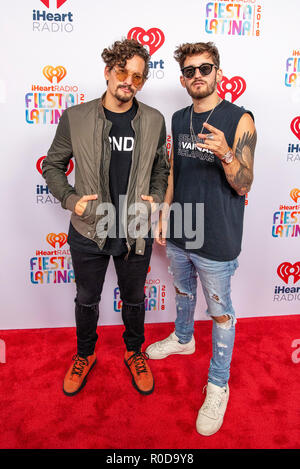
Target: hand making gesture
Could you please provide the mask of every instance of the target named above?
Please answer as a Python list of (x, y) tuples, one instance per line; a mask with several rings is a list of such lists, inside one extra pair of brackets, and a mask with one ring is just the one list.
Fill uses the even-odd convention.
[(198, 134), (198, 137), (204, 141), (204, 143), (197, 143), (197, 146), (201, 148), (207, 149), (211, 151), (220, 159), (222, 159), (226, 153), (230, 150), (223, 132), (222, 131), (207, 123), (202, 124), (210, 133), (208, 134)]

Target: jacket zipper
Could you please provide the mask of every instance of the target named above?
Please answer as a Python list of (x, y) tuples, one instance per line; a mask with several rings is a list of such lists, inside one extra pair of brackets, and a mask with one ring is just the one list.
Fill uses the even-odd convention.
[[(103, 124), (102, 137), (102, 146), (105, 141), (106, 145), (103, 149), (103, 153), (104, 155), (104, 151), (107, 147), (107, 143), (103, 137), (108, 137), (109, 133), (108, 131), (107, 133), (107, 129), (110, 130), (110, 126), (107, 120), (105, 119)], [(102, 158), (100, 162), (100, 167), (98, 173), (98, 193), (100, 193), (100, 172), (102, 160)], [(106, 193), (107, 197), (111, 203), (111, 201), (109, 192), (109, 188), (108, 191)], [(107, 238), (105, 238), (105, 240), (101, 243), (103, 247)], [(95, 233), (94, 238), (96, 237), (97, 233), (95, 230)], [(108, 142), (108, 147), (110, 148), (109, 144)], [(109, 181), (108, 183), (108, 188), (109, 186)], [(106, 187), (107, 187), (106, 183), (105, 186)]]
[[(128, 183), (126, 196), (124, 204), (126, 210), (123, 210), (123, 216), (124, 228), (126, 225), (126, 244), (128, 251), (124, 258), (127, 262), (131, 249), (128, 239), (128, 235), (127, 222), (128, 218), (127, 213), (127, 208), (128, 196), (131, 180), (132, 178), (133, 164), (135, 160), (136, 141), (135, 137), (134, 139), (134, 145), (132, 155), (132, 162), (130, 174)], [(134, 132), (135, 136), (136, 137), (136, 129), (134, 128), (133, 121), (131, 121), (131, 126)], [(136, 183), (135, 194), (135, 200), (137, 200), (137, 185)]]

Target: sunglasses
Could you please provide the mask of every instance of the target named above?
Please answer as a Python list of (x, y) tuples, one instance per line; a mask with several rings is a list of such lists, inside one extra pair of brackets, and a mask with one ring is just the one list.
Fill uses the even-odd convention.
[(114, 70), (116, 74), (117, 79), (120, 81), (124, 81), (129, 77), (127, 76), (131, 75), (133, 85), (136, 87), (140, 86), (144, 81), (144, 77), (141, 75), (137, 73), (133, 73), (131, 74), (125, 69), (114, 68)]
[(219, 68), (215, 65), (210, 63), (204, 63), (199, 66), (192, 66), (192, 65), (182, 68), (181, 70), (184, 77), (189, 79), (193, 78), (196, 72), (196, 69), (198, 69), (201, 75), (205, 76), (209, 75), (214, 67), (217, 69)]

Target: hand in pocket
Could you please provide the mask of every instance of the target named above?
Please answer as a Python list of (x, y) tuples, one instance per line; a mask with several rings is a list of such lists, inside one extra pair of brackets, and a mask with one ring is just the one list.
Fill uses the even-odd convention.
[(94, 194), (90, 195), (85, 195), (76, 203), (75, 208), (75, 212), (78, 216), (82, 216), (87, 206), (88, 201), (92, 200), (96, 200), (98, 197), (98, 195), (97, 194)]

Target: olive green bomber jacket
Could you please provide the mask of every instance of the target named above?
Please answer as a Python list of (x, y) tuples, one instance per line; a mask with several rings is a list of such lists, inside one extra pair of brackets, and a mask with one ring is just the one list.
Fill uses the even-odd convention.
[[(95, 241), (101, 250), (104, 246), (107, 237), (98, 236), (99, 231), (104, 232), (97, 229), (105, 219), (103, 211), (98, 209), (101, 203), (110, 203), (109, 178), (109, 170), (111, 153), (109, 135), (112, 123), (106, 119), (102, 104), (102, 97), (85, 103), (67, 108), (61, 116), (54, 139), (42, 166), (42, 173), (52, 194), (61, 202), (62, 207), (68, 209), (72, 212), (71, 221), (75, 229), (84, 236)], [(132, 162), (127, 191), (125, 198), (126, 203), (125, 210), (124, 226), (128, 227), (134, 215), (127, 209), (135, 203), (147, 205), (148, 218), (147, 223), (150, 230), (150, 218), (151, 212), (150, 203), (142, 201), (141, 195), (152, 195), (155, 202), (159, 203), (163, 202), (169, 174), (169, 163), (166, 148), (166, 134), (164, 117), (159, 111), (145, 104), (135, 100), (139, 109), (131, 123), (135, 133), (135, 141), (132, 156)], [(75, 205), (82, 196), (90, 194), (98, 194), (98, 199), (89, 201), (82, 216), (78, 216), (75, 212)], [(142, 237), (132, 238), (126, 229), (126, 239), (128, 252), (136, 241), (136, 254), (144, 254), (145, 242)], [(69, 183), (65, 173), (72, 156), (75, 161), (75, 183), (73, 188)]]

